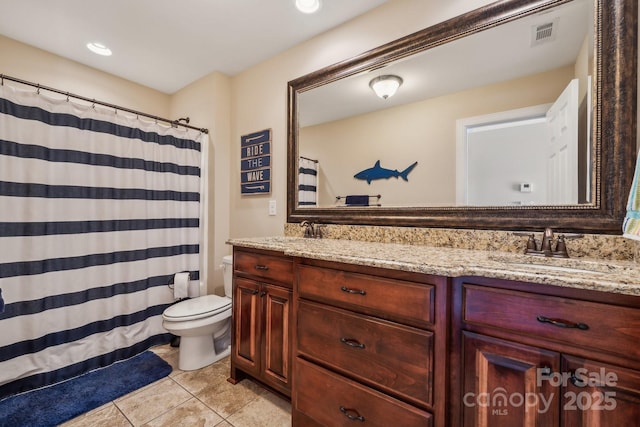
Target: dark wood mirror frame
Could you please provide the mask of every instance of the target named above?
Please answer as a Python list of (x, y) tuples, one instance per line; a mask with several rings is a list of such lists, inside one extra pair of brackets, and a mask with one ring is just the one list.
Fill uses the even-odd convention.
[(594, 169), (592, 203), (583, 205), (512, 207), (449, 207), (443, 208), (419, 207), (338, 207), (330, 208), (297, 206), (298, 123), (297, 118), (297, 95), (318, 86), (368, 70), (380, 67), (390, 62), (518, 18), (565, 3), (572, 0), (502, 0), (427, 28), (344, 61), (288, 82), (288, 120), (287, 221), (292, 223), (308, 220), (318, 223), (506, 230), (538, 230), (549, 227), (568, 232), (621, 234), (628, 194), (632, 181), (636, 157), (637, 36), (638, 0), (595, 0), (595, 63), (597, 80), (594, 89), (593, 115)]

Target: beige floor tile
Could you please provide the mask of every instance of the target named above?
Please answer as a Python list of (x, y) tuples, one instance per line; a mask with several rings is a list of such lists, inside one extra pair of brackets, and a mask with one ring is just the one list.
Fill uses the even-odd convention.
[(224, 419), (216, 413), (194, 397), (186, 402), (144, 425), (151, 427), (191, 427), (195, 426), (202, 427), (216, 427)]
[(109, 403), (77, 417), (65, 423), (61, 424), (61, 427), (131, 427), (131, 423), (126, 418), (113, 403)]
[(226, 419), (235, 427), (286, 427), (291, 426), (291, 407), (290, 403), (271, 393), (267, 393), (252, 401), (238, 411)]
[(112, 402), (63, 424), (64, 427), (128, 427), (146, 425), (150, 427), (164, 426), (189, 427), (193, 426), (208, 427), (268, 427), (291, 426), (290, 404), (252, 382), (245, 380), (234, 386), (226, 381), (230, 372), (230, 359), (226, 358), (214, 364), (195, 371), (182, 371), (177, 368), (179, 349), (171, 347), (167, 344), (150, 349), (170, 364), (174, 369), (170, 376), (119, 398)]
[(158, 345), (151, 348), (149, 350), (161, 357), (167, 353), (171, 353), (175, 351), (178, 351), (178, 347), (171, 347), (170, 344), (161, 344), (163, 345)]
[(246, 405), (260, 396), (269, 392), (248, 380), (244, 380), (234, 386), (226, 381), (211, 385), (195, 395), (199, 399), (216, 412), (225, 418), (236, 412)]
[(154, 383), (144, 388), (140, 392), (125, 396), (114, 403), (131, 422), (134, 426), (138, 426), (150, 421), (170, 410), (184, 403), (192, 397), (186, 390), (169, 378)]
[(230, 373), (230, 366), (227, 357), (225, 359), (201, 369), (193, 371), (184, 371), (172, 378), (181, 385), (188, 391), (193, 394), (197, 394), (201, 392), (205, 389), (221, 382), (226, 381)]
[(172, 367), (172, 372), (168, 375), (171, 377), (178, 375), (183, 372), (178, 368), (179, 360), (179, 348), (172, 347), (168, 344), (157, 346), (149, 349), (164, 360)]

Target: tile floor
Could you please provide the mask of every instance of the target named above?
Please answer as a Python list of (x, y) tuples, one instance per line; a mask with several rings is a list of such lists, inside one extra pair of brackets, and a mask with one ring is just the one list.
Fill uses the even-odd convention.
[(169, 376), (80, 416), (62, 425), (64, 427), (100, 427), (162, 426), (207, 427), (282, 427), (291, 425), (291, 406), (287, 401), (248, 380), (244, 380), (235, 386), (226, 381), (229, 375), (230, 369), (228, 357), (214, 364), (196, 371), (182, 371), (177, 368), (178, 358), (178, 349), (166, 345), (151, 348), (174, 368)]

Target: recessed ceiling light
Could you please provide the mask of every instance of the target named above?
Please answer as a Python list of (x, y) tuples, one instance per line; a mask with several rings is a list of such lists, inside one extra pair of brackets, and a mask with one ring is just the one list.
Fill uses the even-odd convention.
[(104, 45), (100, 43), (94, 42), (90, 42), (92, 43), (87, 43), (87, 48), (93, 52), (99, 55), (105, 56), (109, 56), (112, 55), (112, 51)]
[(295, 3), (299, 11), (309, 14), (314, 13), (319, 10), (320, 6), (320, 0), (296, 0)]

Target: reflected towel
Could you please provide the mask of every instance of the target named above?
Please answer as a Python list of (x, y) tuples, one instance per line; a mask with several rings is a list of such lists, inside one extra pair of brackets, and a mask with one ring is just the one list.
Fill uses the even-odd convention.
[(640, 189), (638, 184), (640, 179), (640, 157), (638, 157), (632, 185), (629, 196), (627, 206), (627, 211), (623, 225), (623, 237), (638, 240), (640, 240), (640, 195), (639, 193)]
[(369, 196), (367, 195), (348, 195), (345, 199), (345, 205), (350, 206), (369, 206)]

